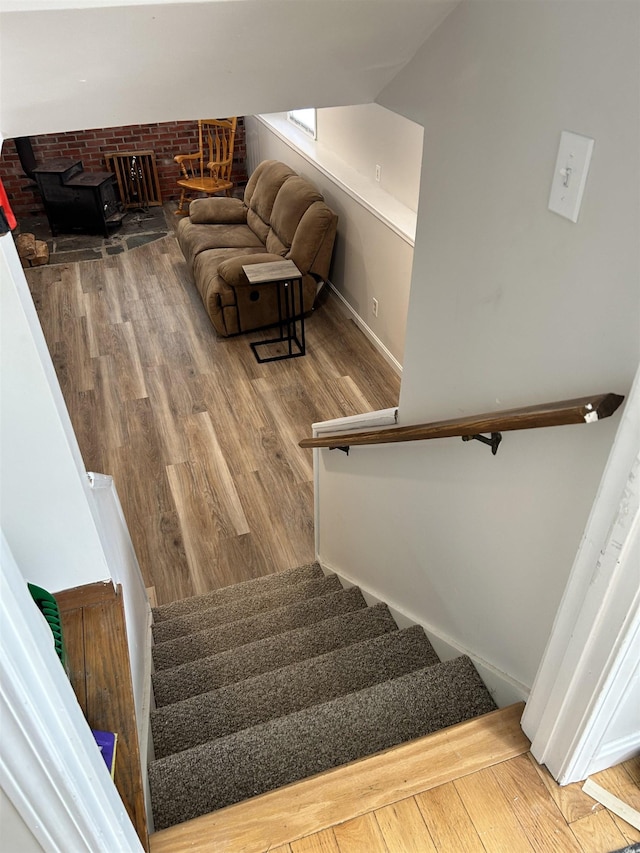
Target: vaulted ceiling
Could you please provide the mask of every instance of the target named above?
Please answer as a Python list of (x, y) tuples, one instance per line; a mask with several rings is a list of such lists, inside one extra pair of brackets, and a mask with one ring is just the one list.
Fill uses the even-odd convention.
[(371, 102), (408, 61), (459, 0), (213, 0), (164, 3), (135, 0), (3, 0), (0, 21), (0, 132), (4, 138), (76, 129), (184, 119), (205, 115), (253, 114), (307, 106), (323, 107)]

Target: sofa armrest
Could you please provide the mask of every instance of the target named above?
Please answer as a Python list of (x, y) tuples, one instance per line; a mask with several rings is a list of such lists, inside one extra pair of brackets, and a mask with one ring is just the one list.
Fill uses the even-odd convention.
[(192, 223), (197, 224), (241, 224), (246, 222), (246, 215), (247, 209), (241, 199), (221, 197), (198, 198), (191, 202), (189, 208), (189, 216)]
[(221, 262), (218, 268), (218, 274), (229, 287), (245, 286), (249, 286), (248, 280), (242, 269), (243, 266), (248, 265), (281, 262), (283, 259), (281, 255), (269, 253), (246, 255), (237, 256)]

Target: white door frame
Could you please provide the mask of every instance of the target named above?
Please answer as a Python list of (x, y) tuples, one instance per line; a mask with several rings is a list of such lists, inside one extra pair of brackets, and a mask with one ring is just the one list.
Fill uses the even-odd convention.
[[(640, 569), (637, 558), (640, 529), (640, 368), (625, 404), (621, 420), (556, 619), (522, 719), (522, 727), (532, 742), (531, 751), (538, 762), (545, 764), (560, 785), (579, 781), (604, 767), (598, 752), (616, 709), (622, 705), (630, 690), (637, 690), (637, 661), (640, 654)], [(606, 766), (611, 766), (640, 751), (640, 715), (637, 732), (608, 747)]]
[(52, 853), (111, 853), (115, 851), (143, 853), (143, 848), (96, 745), (68, 680), (54, 649), (50, 630), (31, 599), (24, 579), (3, 536), (0, 537), (1, 592), (0, 597), (1, 654), (0, 659), (0, 712), (2, 719), (2, 751), (0, 757), (0, 785), (43, 849)]

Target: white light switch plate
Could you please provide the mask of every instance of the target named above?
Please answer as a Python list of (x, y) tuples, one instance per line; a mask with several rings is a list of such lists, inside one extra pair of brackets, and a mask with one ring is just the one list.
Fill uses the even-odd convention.
[(573, 221), (577, 222), (585, 186), (594, 143), (593, 139), (574, 133), (563, 131), (561, 137), (548, 206), (550, 210)]

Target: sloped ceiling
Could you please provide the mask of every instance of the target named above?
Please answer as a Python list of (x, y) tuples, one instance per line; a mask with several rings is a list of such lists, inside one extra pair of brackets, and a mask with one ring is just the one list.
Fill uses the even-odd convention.
[(307, 106), (335, 106), (370, 102), (409, 60), (458, 0), (210, 0), (206, 2), (149, 3), (144, 0), (118, 6), (103, 0), (4, 0), (0, 17), (0, 131), (4, 138), (85, 128), (186, 119), (207, 115), (253, 114)]

